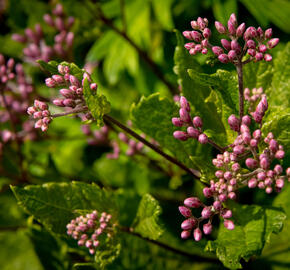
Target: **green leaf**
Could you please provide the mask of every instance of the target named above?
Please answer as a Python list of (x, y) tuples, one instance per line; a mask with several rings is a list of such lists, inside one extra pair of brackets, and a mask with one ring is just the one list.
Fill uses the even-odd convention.
[(172, 13), (171, 7), (174, 1), (172, 0), (153, 0), (152, 3), (153, 9), (155, 13), (156, 19), (162, 24), (163, 28), (167, 30), (171, 30), (174, 26), (173, 22)]
[(57, 67), (59, 63), (55, 61), (46, 62), (42, 60), (37, 60), (37, 64), (38, 62), (42, 68), (46, 71), (47, 71), (52, 74), (58, 74), (58, 69)]
[(97, 126), (102, 126), (104, 125), (103, 120), (103, 115), (110, 112), (110, 103), (109, 103), (104, 95), (98, 95), (96, 91), (92, 91), (90, 88), (90, 84), (87, 79), (84, 80), (83, 89), (84, 97), (89, 110), (94, 118), (96, 122)]
[(30, 269), (37, 270), (45, 270), (41, 263), (34, 249), (33, 243), (32, 243), (27, 234), (26, 231), (4, 231), (0, 232), (0, 264), (1, 270), (32, 270)]
[(267, 133), (272, 131), (275, 137), (278, 141), (280, 143), (284, 146), (284, 149), (287, 153), (290, 147), (290, 108), (284, 109), (284, 110), (280, 107), (273, 107), (268, 111), (263, 124), (262, 131), (266, 137)]
[(141, 202), (140, 202), (136, 217), (133, 223), (132, 227), (134, 228), (134, 232), (140, 233), (142, 236), (151, 239), (155, 240), (157, 239), (162, 235), (163, 231), (162, 227), (159, 223), (159, 216), (161, 213), (161, 208), (158, 202), (149, 194), (145, 194), (142, 198)]
[(264, 208), (260, 206), (252, 205), (239, 205), (235, 203), (232, 203), (230, 208), (232, 208), (235, 226), (235, 229), (231, 231), (226, 229), (221, 223), (218, 235), (217, 240), (208, 242), (207, 249), (209, 251), (215, 251), (219, 259), (223, 262), (224, 266), (233, 269), (241, 269), (240, 259), (242, 258), (248, 261), (253, 256), (260, 255), (266, 243), (270, 241), (270, 237), (272, 233), (277, 233), (281, 231), (286, 216), (280, 209), (274, 208)]
[(274, 69), (271, 87), (266, 91), (269, 101), (269, 106), (280, 106), (281, 110), (289, 108), (290, 102), (290, 68), (289, 64), (290, 58), (290, 42), (288, 42), (284, 49), (277, 54), (277, 56), (274, 60)]
[(95, 185), (91, 185), (79, 182), (74, 182), (70, 183), (49, 183), (41, 185), (28, 185), (23, 188), (16, 186), (11, 188), (15, 195), (19, 203), (27, 212), (35, 217), (38, 221), (42, 223), (50, 230), (56, 233), (66, 234), (66, 225), (69, 221), (77, 216), (76, 210), (81, 210), (81, 209), (89, 211), (95, 209), (99, 211), (109, 211), (113, 216), (116, 215), (116, 206), (113, 198), (110, 192), (101, 189)]
[(227, 22), (229, 18), (232, 13), (237, 13), (237, 0), (214, 0), (213, 3), (213, 12), (216, 19), (222, 23), (226, 25)]
[(290, 5), (289, 1), (281, 0), (258, 0), (254, 1), (248, 0), (240, 0), (259, 22), (263, 26), (267, 26), (269, 23), (269, 21), (273, 23), (281, 29), (287, 33), (290, 33), (288, 25), (290, 24)]

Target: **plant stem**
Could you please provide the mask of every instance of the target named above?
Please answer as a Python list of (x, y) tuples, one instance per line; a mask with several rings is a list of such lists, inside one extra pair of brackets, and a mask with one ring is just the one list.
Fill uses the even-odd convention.
[(165, 153), (158, 147), (149, 142), (145, 139), (136, 133), (132, 130), (121, 123), (115, 119), (110, 116), (106, 114), (103, 117), (105, 121), (112, 123), (120, 128), (135, 138), (140, 141), (147, 146), (165, 158), (169, 161), (173, 163), (181, 168), (188, 173), (192, 175), (196, 178), (200, 178), (200, 172), (197, 171), (189, 168), (179, 161), (173, 157)]
[(60, 117), (68, 115), (77, 113), (81, 113), (86, 111), (89, 109), (85, 106), (81, 106), (83, 107), (78, 107), (68, 111), (61, 113), (51, 115), (52, 118)]
[(124, 227), (120, 227), (121, 231), (122, 231), (135, 236), (146, 241), (156, 245), (167, 250), (183, 256), (187, 257), (192, 260), (196, 262), (210, 262), (219, 263), (219, 261), (217, 259), (213, 258), (207, 258), (195, 255), (182, 250), (177, 249), (166, 244), (161, 242), (144, 237), (138, 233), (134, 232), (132, 228)]
[(218, 150), (222, 153), (229, 147), (222, 147), (218, 145), (213, 141), (210, 139), (208, 139), (208, 143)]
[(238, 76), (239, 94), (239, 117), (240, 123), (241, 125), (242, 118), (244, 114), (244, 98), (243, 91), (244, 93), (243, 86), (243, 65), (240, 59), (239, 61), (236, 65), (236, 68)]
[(173, 95), (177, 93), (177, 87), (176, 87), (167, 80), (157, 64), (149, 57), (147, 52), (142, 49), (127, 35), (126, 31), (118, 29), (113, 23), (113, 21), (109, 18), (107, 18), (101, 9), (99, 5), (97, 5), (97, 15), (94, 11), (87, 3), (85, 0), (86, 5), (88, 9), (96, 19), (100, 20), (106, 25), (119, 35), (125, 39), (138, 53), (140, 57), (144, 60), (151, 69), (156, 76), (165, 84)]

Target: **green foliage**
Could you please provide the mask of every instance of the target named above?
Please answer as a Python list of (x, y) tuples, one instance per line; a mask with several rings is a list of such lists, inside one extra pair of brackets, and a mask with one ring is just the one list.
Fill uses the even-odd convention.
[(265, 208), (255, 205), (240, 205), (232, 203), (231, 206), (233, 213), (235, 225), (235, 229), (231, 231), (227, 229), (221, 223), (218, 235), (217, 240), (208, 242), (207, 250), (211, 251), (215, 251), (218, 257), (223, 263), (227, 267), (231, 269), (237, 269), (241, 268), (240, 259), (242, 258), (248, 261), (253, 255), (260, 255), (266, 243), (270, 241), (270, 237), (272, 233), (278, 233), (281, 231), (283, 223), (286, 217), (284, 213), (280, 209), (272, 208)]
[(85, 100), (90, 112), (94, 118), (98, 127), (104, 125), (103, 120), (103, 115), (110, 112), (110, 103), (109, 103), (104, 95), (100, 95), (90, 89), (90, 84), (86, 78), (84, 82), (83, 88)]
[(49, 229), (56, 233), (60, 233), (64, 234), (66, 231), (66, 226), (70, 221), (72, 219), (79, 215), (75, 210), (85, 210), (89, 211), (97, 209), (99, 211), (107, 211), (114, 215), (116, 211), (116, 207), (115, 203), (112, 199), (110, 192), (101, 189), (96, 185), (91, 185), (79, 182), (73, 182), (71, 183), (50, 183), (34, 186), (26, 186), (23, 188), (15, 186), (16, 187), (11, 187), (15, 195), (21, 206)]
[(163, 231), (162, 227), (159, 223), (158, 218), (161, 213), (161, 208), (158, 203), (151, 195), (147, 194), (145, 194), (142, 198), (138, 208), (137, 214), (132, 226), (134, 228), (134, 232), (140, 233), (142, 236), (151, 239), (155, 240), (157, 239), (162, 235)]

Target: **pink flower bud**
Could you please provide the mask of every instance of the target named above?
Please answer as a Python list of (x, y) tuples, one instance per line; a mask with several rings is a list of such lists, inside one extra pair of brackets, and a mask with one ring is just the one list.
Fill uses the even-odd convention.
[(199, 135), (198, 140), (201, 144), (206, 144), (208, 142), (208, 138), (207, 135), (206, 135), (202, 133), (202, 134)]
[(73, 91), (69, 89), (61, 89), (60, 92), (60, 94), (66, 98), (74, 98), (75, 95)]
[(249, 132), (243, 132), (242, 134), (242, 138), (244, 142), (244, 143), (249, 144), (250, 144), (251, 138), (251, 136)]
[(199, 27), (199, 29), (203, 30), (206, 26), (206, 24), (202, 18), (200, 17), (198, 17), (197, 22), (197, 23)]
[(242, 117), (242, 124), (249, 126), (251, 123), (251, 117), (248, 115), (246, 115)]
[(193, 125), (198, 128), (202, 128), (203, 124), (202, 120), (199, 116), (195, 116), (193, 119)]
[(74, 100), (69, 98), (68, 98), (64, 100), (63, 99), (63, 104), (67, 107), (75, 107), (76, 105)]
[(74, 37), (74, 33), (72, 32), (68, 32), (68, 33), (65, 40), (68, 47), (71, 47), (73, 45)]
[(197, 223), (195, 218), (191, 218), (184, 220), (181, 225), (181, 229), (186, 230), (190, 230), (194, 228), (196, 224)]
[(274, 38), (270, 40), (269, 39), (268, 43), (267, 43), (269, 48), (271, 49), (277, 46), (279, 42), (279, 38)]
[(205, 28), (203, 32), (203, 34), (204, 38), (208, 39), (211, 35), (211, 30), (209, 28)]
[(221, 47), (217, 46), (213, 46), (212, 49), (213, 53), (218, 56), (222, 54), (223, 54), (223, 49)]
[(241, 52), (241, 47), (237, 41), (236, 40), (232, 40), (234, 41), (231, 41), (231, 49), (235, 51), (236, 51), (237, 54), (240, 54)]
[(260, 189), (264, 189), (265, 187), (265, 183), (262, 181), (258, 183), (258, 188)]
[(255, 41), (250, 39), (250, 41), (249, 39), (246, 43), (247, 47), (251, 49), (255, 49), (256, 48), (256, 44)]
[(269, 168), (270, 164), (269, 160), (267, 159), (269, 158), (263, 158), (260, 160), (260, 164), (261, 168), (265, 170)]
[(191, 27), (196, 30), (199, 29), (199, 25), (198, 25), (197, 21), (191, 21)]
[(264, 57), (262, 53), (256, 53), (255, 57), (256, 61), (259, 61), (263, 59)]
[(186, 109), (182, 108), (179, 110), (180, 119), (184, 122), (188, 122), (187, 123), (191, 122), (191, 120), (190, 115)]
[(225, 228), (227, 228), (229, 230), (233, 230), (235, 227), (234, 223), (232, 222), (234, 221), (228, 220), (224, 220), (224, 224)]
[(235, 131), (239, 131), (239, 120), (236, 116), (232, 114), (233, 115), (229, 116), (228, 121), (229, 124), (231, 129)]
[(235, 35), (236, 33), (236, 29), (234, 24), (229, 20), (227, 24), (229, 33), (232, 35)]
[(231, 42), (225, 39), (221, 39), (221, 43), (223, 47), (227, 50), (231, 50)]
[(258, 49), (260, 51), (258, 52), (265, 53), (267, 49), (266, 45), (263, 44), (259, 45)]
[(195, 240), (196, 241), (200, 241), (202, 238), (202, 233), (200, 229), (198, 228), (197, 227), (194, 231), (193, 235)]
[(180, 118), (175, 117), (173, 118), (172, 119), (173, 126), (174, 125), (178, 127), (182, 127), (183, 125), (183, 123), (180, 119)]
[(190, 112), (190, 106), (187, 100), (184, 96), (181, 96), (180, 99), (180, 104), (181, 108), (185, 109), (186, 111)]
[(244, 153), (245, 149), (243, 145), (238, 145), (234, 147), (233, 150), (234, 154), (240, 155), (240, 154)]
[(201, 213), (201, 215), (204, 219), (208, 219), (212, 214), (211, 209), (211, 207), (204, 207)]
[(256, 50), (254, 49), (248, 49), (247, 52), (250, 56), (254, 57), (256, 54)]
[(245, 162), (247, 167), (251, 169), (253, 169), (257, 167), (258, 165), (258, 164), (257, 160), (256, 160), (252, 158), (247, 158)]
[(213, 204), (214, 209), (218, 211), (220, 210), (222, 206), (220, 201), (215, 201)]
[(259, 129), (255, 130), (253, 133), (253, 137), (258, 140), (261, 138), (261, 130)]
[(269, 54), (265, 54), (264, 56), (264, 60), (268, 62), (272, 61), (272, 56)]
[(257, 174), (257, 178), (260, 180), (262, 180), (262, 181), (266, 179), (266, 173), (265, 172), (261, 172)]
[(79, 87), (80, 87), (80, 85), (79, 81), (75, 76), (71, 75), (70, 74), (69, 79), (71, 84), (76, 86)]
[(189, 50), (195, 47), (195, 43), (187, 43), (183, 46), (188, 50)]
[(220, 34), (225, 34), (227, 31), (224, 25), (221, 23), (217, 21), (215, 22), (215, 26), (217, 30)]
[(199, 131), (191, 126), (187, 128), (187, 134), (191, 137), (195, 138), (196, 139), (199, 137), (200, 133)]
[(255, 188), (257, 185), (257, 179), (255, 178), (251, 178), (248, 182), (248, 187), (251, 188)]
[(184, 217), (188, 218), (192, 216), (192, 213), (190, 209), (184, 206), (179, 206), (179, 211)]
[(232, 216), (232, 211), (228, 209), (224, 209), (224, 211), (222, 211), (221, 216), (226, 219), (233, 217)]
[(33, 115), (36, 111), (35, 107), (31, 106), (32, 107), (28, 107), (27, 112), (29, 115)]
[(183, 33), (182, 33), (184, 37), (190, 40), (192, 40), (193, 39), (191, 33), (191, 31), (183, 31)]
[(193, 40), (197, 42), (201, 42), (202, 40), (203, 39), (201, 34), (197, 31), (191, 31), (191, 36)]
[(188, 136), (186, 132), (180, 131), (174, 131), (173, 135), (176, 139), (184, 141), (188, 139)]
[(232, 50), (231, 49), (228, 53), (228, 56), (229, 60), (234, 61), (232, 60), (236, 59), (237, 56), (236, 51)]
[(219, 170), (215, 172), (215, 176), (218, 178), (222, 178), (224, 174), (225, 173), (221, 170)]
[(227, 200), (227, 196), (224, 194), (220, 194), (218, 197), (219, 201), (224, 202)]
[(273, 189), (271, 188), (273, 187), (267, 186), (265, 190), (266, 193), (268, 194), (272, 193)]
[(47, 78), (45, 81), (46, 86), (50, 88), (51, 88), (55, 87), (56, 83), (52, 78)]
[(275, 155), (275, 158), (279, 159), (283, 159), (285, 155), (285, 152), (282, 150), (278, 150)]
[(63, 77), (59, 75), (53, 75), (52, 78), (53, 79), (55, 83), (60, 84), (62, 84), (64, 81)]
[(200, 200), (196, 197), (188, 197), (190, 198), (186, 198), (184, 201), (184, 205), (191, 208), (199, 208), (201, 205), (202, 204)]
[(266, 39), (270, 39), (271, 38), (273, 33), (272, 28), (270, 28), (266, 30), (265, 33), (265, 37)]
[(33, 118), (36, 119), (42, 118), (42, 112), (41, 111), (37, 111), (33, 114)]
[(252, 116), (254, 117), (252, 118), (256, 121), (254, 122), (261, 123), (262, 122), (263, 116), (263, 115), (258, 112), (254, 112)]
[(182, 231), (181, 233), (181, 237), (182, 239), (186, 239), (190, 237), (191, 233), (191, 231)]
[(203, 41), (202, 39), (201, 45), (206, 48), (207, 47), (208, 47), (209, 42), (207, 41), (209, 40), (205, 39)]
[(283, 188), (284, 186), (284, 182), (283, 178), (278, 178), (276, 181), (276, 187), (279, 188)]
[(65, 100), (59, 99), (54, 99), (53, 102), (54, 105), (61, 107), (65, 107), (65, 106), (63, 102)]
[(246, 41), (257, 36), (257, 29), (256, 31), (255, 27), (248, 27), (245, 32), (244, 35), (244, 40)]
[(267, 186), (271, 186), (273, 182), (271, 178), (267, 177), (266, 179), (265, 177), (264, 184)]
[(228, 194), (228, 198), (232, 200), (236, 199), (236, 193), (235, 192), (231, 192)]
[(224, 177), (226, 180), (230, 180), (232, 177), (232, 173), (229, 171), (228, 171), (224, 173)]
[(271, 139), (269, 143), (269, 148), (272, 152), (276, 152), (277, 151), (279, 147), (278, 143), (275, 139)]
[(218, 57), (219, 61), (225, 64), (229, 62), (229, 59), (227, 55), (225, 54), (220, 54)]
[(212, 224), (211, 223), (207, 223), (203, 225), (203, 231), (205, 235), (207, 235), (211, 234), (212, 230)]
[(91, 83), (90, 85), (90, 89), (93, 91), (96, 91), (98, 87), (99, 86), (95, 83)]
[(40, 127), (44, 124), (43, 123), (41, 119), (37, 121), (34, 126), (36, 128), (42, 128)]
[(246, 27), (245, 23), (243, 23), (239, 25), (236, 31), (236, 36), (238, 37), (242, 37), (243, 34), (245, 30), (245, 25)]

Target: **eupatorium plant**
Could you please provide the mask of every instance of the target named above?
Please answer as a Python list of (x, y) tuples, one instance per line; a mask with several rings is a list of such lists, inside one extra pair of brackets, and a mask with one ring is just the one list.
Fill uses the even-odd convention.
[[(288, 121), (276, 112), (281, 109), (277, 104), (285, 98), (275, 94), (287, 76), (272, 72), (277, 68), (276, 59), (282, 62), (290, 57), (288, 45), (280, 55), (271, 50), (278, 44), (279, 39), (272, 37), (272, 29), (264, 30), (238, 23), (235, 14), (231, 15), (226, 26), (216, 21), (216, 32), (205, 17), (191, 22), (192, 30), (183, 32), (183, 36), (191, 41), (185, 44), (182, 35), (177, 32), (177, 46), (174, 58), (179, 94), (175, 86), (168, 87), (168, 82), (151, 59), (128, 36), (126, 23), (122, 29), (114, 25), (114, 20), (106, 17), (99, 3), (93, 11), (98, 19), (127, 42), (152, 69), (168, 88), (169, 99), (155, 93), (132, 105), (129, 121), (125, 124), (116, 119), (128, 114), (127, 108), (116, 108), (114, 94), (107, 90), (100, 74), (94, 70), (78, 67), (75, 63), (48, 60), (58, 58), (69, 61), (73, 37), (71, 30), (73, 19), (65, 16), (62, 6), (57, 5), (52, 16), (46, 14), (43, 20), (57, 31), (53, 46), (49, 47), (39, 26), (25, 31), (25, 36), (13, 35), (14, 39), (26, 44), (24, 60), (37, 61), (44, 72), (49, 73), (40, 89), (45, 95), (30, 96), (33, 87), (18, 63), (14, 68), (14, 61), (0, 58), (2, 108), (0, 120), (6, 123), (26, 110), (29, 117), (30, 129), (34, 128), (43, 131), (43, 138), (48, 138), (58, 128), (68, 136), (68, 143), (60, 142), (47, 143), (50, 152), (45, 156), (38, 150), (32, 153), (45, 163), (43, 171), (32, 166), (32, 171), (42, 175), (41, 180), (35, 177), (33, 184), (52, 177), (54, 181), (70, 178), (68, 182), (12, 187), (14, 194), (25, 210), (37, 220), (35, 227), (52, 231), (55, 238), (61, 242), (78, 267), (91, 267), (103, 269), (121, 254), (120, 258), (112, 265), (112, 269), (127, 265), (130, 257), (150, 256), (141, 267), (137, 262), (136, 268), (156, 268), (155, 260), (169, 254), (171, 263), (174, 253), (190, 259), (185, 268), (190, 268), (193, 261), (208, 261), (218, 264), (221, 260), (225, 267), (236, 269), (241, 267), (240, 262), (260, 255), (271, 234), (280, 232), (286, 217), (281, 207), (287, 206), (283, 192), (290, 176), (287, 132), (278, 128), (280, 124), (286, 129)], [(250, 205), (242, 204), (245, 195), (267, 198), (273, 206)], [(217, 70), (212, 74), (208, 74), (209, 68), (198, 63), (210, 63), (226, 68)], [(165, 214), (160, 217), (161, 207), (157, 200), (146, 192), (150, 192), (164, 204), (168, 205)], [(1, 134), (2, 141), (11, 139), (15, 132), (6, 133), (6, 129)], [(67, 126), (61, 120), (57, 123), (59, 117), (73, 117)], [(220, 44), (213, 44), (215, 33), (220, 37)], [(102, 48), (107, 47), (109, 38), (105, 35)], [(15, 78), (19, 86), (19, 93), (14, 93)], [(53, 167), (53, 171), (45, 172), (47, 163)], [(207, 258), (206, 251), (215, 252), (216, 256), (211, 255)], [(130, 95), (117, 92), (126, 100)], [(86, 9), (94, 6), (85, 1)], [(202, 53), (197, 62), (193, 56)], [(69, 170), (80, 172), (76, 176)], [(17, 137), (24, 133), (17, 130)], [(89, 181), (96, 181), (101, 187)], [(181, 226), (181, 240), (178, 234)], [(80, 178), (78, 182), (70, 181)], [(24, 102), (20, 107), (19, 100)], [(274, 85), (270, 92), (270, 84)]]

